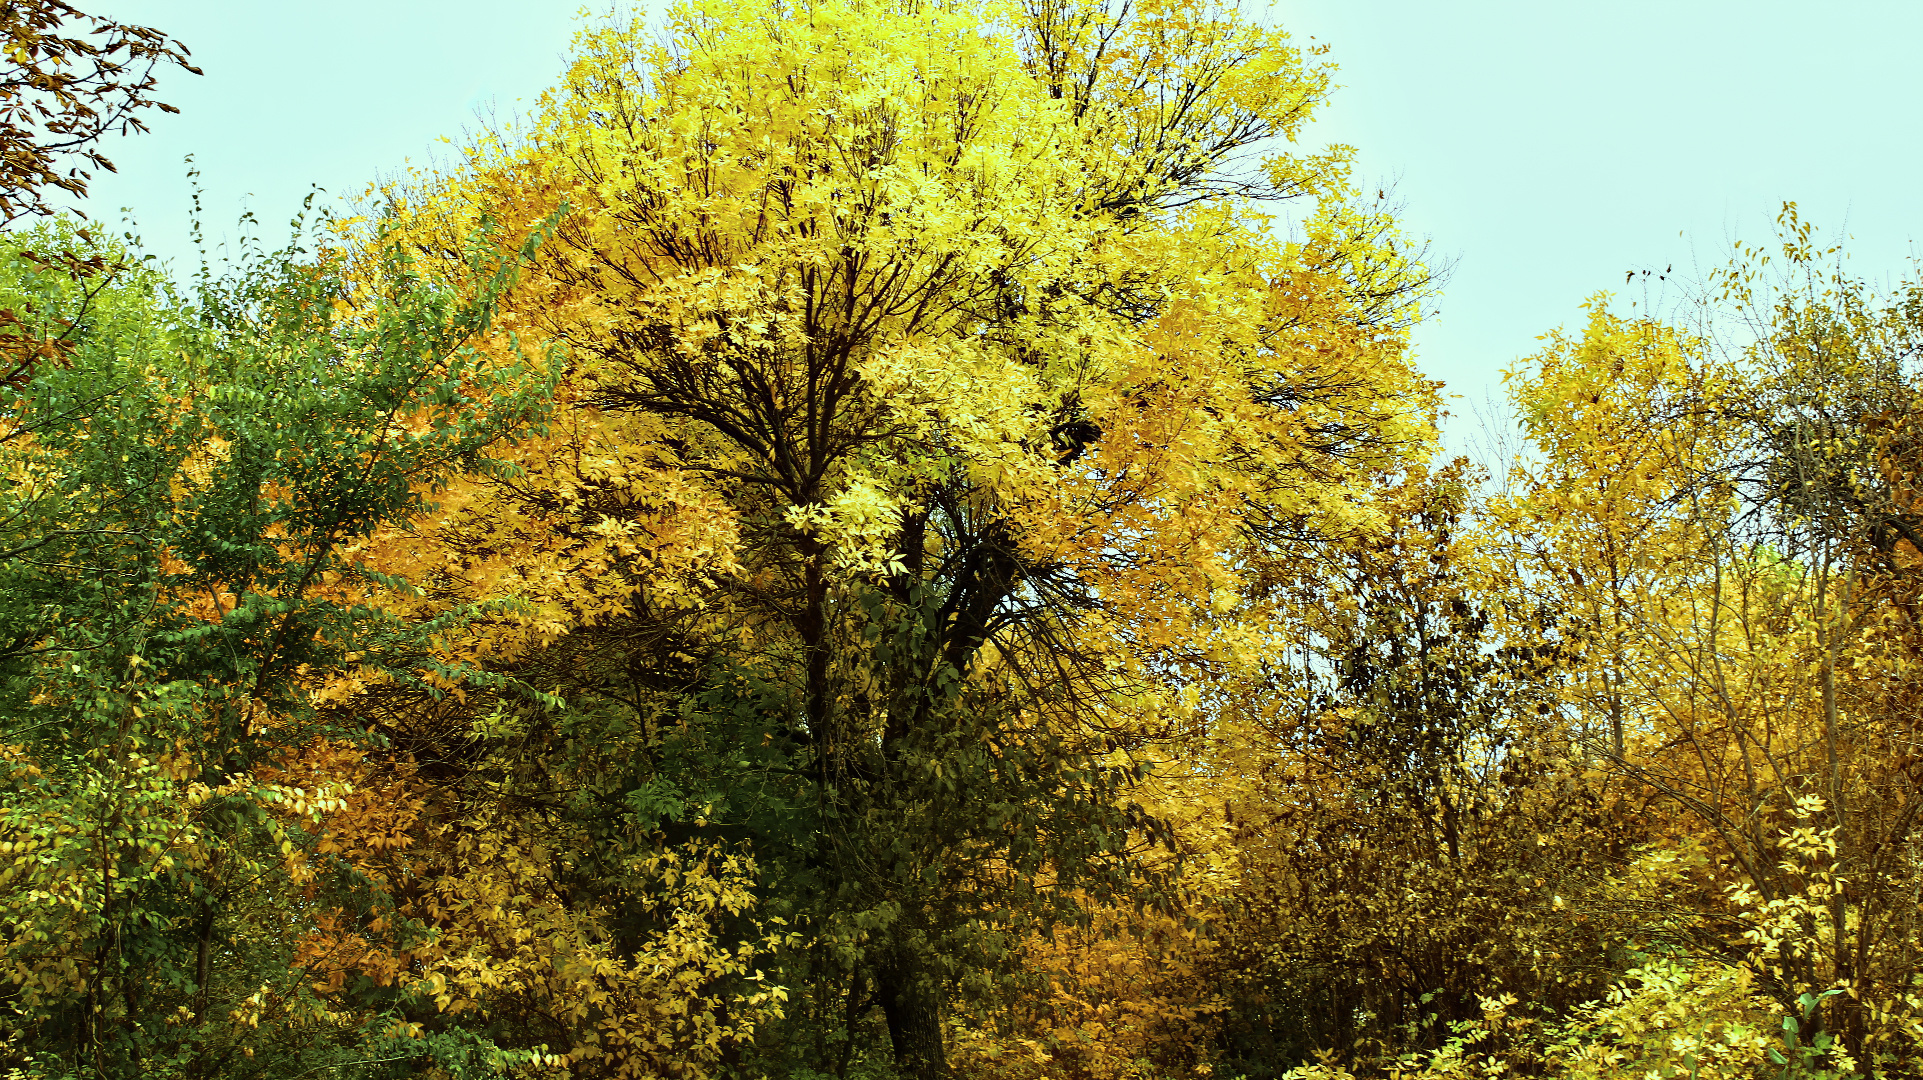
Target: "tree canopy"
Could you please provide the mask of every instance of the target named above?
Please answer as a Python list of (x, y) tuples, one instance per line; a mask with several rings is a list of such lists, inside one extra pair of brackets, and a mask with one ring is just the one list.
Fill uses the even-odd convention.
[[(1910, 1076), (1923, 1047), (1914, 691), (1916, 367), (1923, 285), (1870, 288), (1787, 207), (1775, 248), (1740, 248), (1675, 319), (1627, 315), (1604, 294), (1507, 373), (1521, 452), (1485, 467), (1437, 453), (1442, 386), (1420, 375), (1408, 332), (1439, 283), (1386, 201), (1355, 190), (1349, 150), (1301, 144), (1332, 70), (1277, 27), (1193, 0), (922, 5), (712, 0), (645, 21), (586, 21), (564, 76), (528, 115), (471, 139), (451, 165), (376, 189), (363, 215), (305, 215), (285, 248), (255, 244), (183, 285), (141, 265), (137, 248), (58, 219), (0, 236), (0, 299), (14, 331), (0, 414), (0, 916), (0, 1062), (17, 1077), (591, 1077), (1094, 1080), (1189, 1077)], [(76, 10), (4, 25), (26, 66)], [(154, 31), (109, 30), (144, 63), (186, 56)], [(18, 134), (42, 162), (101, 127)], [(0, 208), (39, 206), (36, 177), (6, 179)]]

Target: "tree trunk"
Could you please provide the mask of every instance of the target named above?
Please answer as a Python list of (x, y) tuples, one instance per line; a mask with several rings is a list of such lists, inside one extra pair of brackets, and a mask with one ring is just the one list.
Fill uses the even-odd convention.
[(904, 1080), (946, 1080), (948, 1075), (942, 1031), (939, 987), (912, 959), (898, 952), (888, 960), (877, 974), (877, 997), (884, 1014), (889, 1032), (896, 1070)]

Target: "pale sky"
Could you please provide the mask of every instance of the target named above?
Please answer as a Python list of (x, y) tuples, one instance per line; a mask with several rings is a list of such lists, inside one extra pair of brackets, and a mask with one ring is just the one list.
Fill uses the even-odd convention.
[[(1594, 291), (1622, 290), (1625, 271), (1672, 266), (1683, 275), (1724, 261), (1732, 238), (1766, 239), (1780, 203), (1794, 199), (1827, 236), (1848, 234), (1857, 272), (1879, 280), (1908, 274), (1912, 241), (1923, 241), (1923, 99), (1912, 53), (1923, 37), (1923, 4), (1888, 2), (1785, 3), (1768, 0), (1620, 0), (1609, 5), (1530, 0), (1446, 4), (1416, 0), (1276, 0), (1270, 14), (1299, 39), (1329, 43), (1341, 87), (1307, 141), (1355, 144), (1368, 187), (1396, 178), (1408, 227), (1456, 262), (1449, 288), (1417, 335), (1418, 364), (1470, 403), (1501, 395), (1495, 373), (1535, 348), (1536, 334), (1580, 320), (1579, 303)], [(183, 115), (152, 117), (153, 134), (109, 143), (120, 173), (98, 177), (87, 210), (99, 220), (132, 206), (151, 252), (187, 259), (185, 154), (200, 168), (210, 238), (231, 235), (243, 206), (253, 209), (274, 239), (312, 184), (349, 196), (474, 124), (477, 110), (520, 111), (557, 76), (576, 18), (571, 3), (330, 0), (325, 4), (227, 0), (81, 0), (85, 10), (159, 27), (189, 45), (206, 77), (169, 74), (159, 95)]]

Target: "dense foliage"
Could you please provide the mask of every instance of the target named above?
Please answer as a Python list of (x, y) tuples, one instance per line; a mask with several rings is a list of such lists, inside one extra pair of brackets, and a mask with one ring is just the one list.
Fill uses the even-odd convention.
[(1185, 0), (914, 6), (714, 0), (651, 28), (619, 19), (584, 29), (564, 79), (519, 126), (474, 139), (458, 166), (387, 189), (367, 217), (298, 225), (295, 240), (177, 284), (63, 221), (0, 237), (7, 379), (0, 393), (0, 1066), (23, 1077), (746, 1077), (1073, 1080), (1167, 1077), (1912, 1076), (1923, 1053), (1923, 779), (1917, 757), (1921, 285), (1872, 291), (1786, 209), (1777, 247), (1740, 250), (1676, 319), (1627, 318), (1604, 297), (1507, 374), (1521, 446), (1492, 470), (1435, 459), (1439, 386), (1418, 375), (1406, 335), (1434, 283), (1386, 205), (1352, 189), (1347, 150), (1298, 147), (1330, 72), (1280, 31)]

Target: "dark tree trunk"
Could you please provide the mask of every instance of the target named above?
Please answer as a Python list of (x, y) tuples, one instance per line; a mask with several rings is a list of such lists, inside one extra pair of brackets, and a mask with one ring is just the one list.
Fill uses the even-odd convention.
[(948, 1075), (942, 1031), (939, 986), (906, 957), (896, 954), (877, 972), (876, 993), (888, 1027), (896, 1070), (906, 1080), (946, 1080)]

